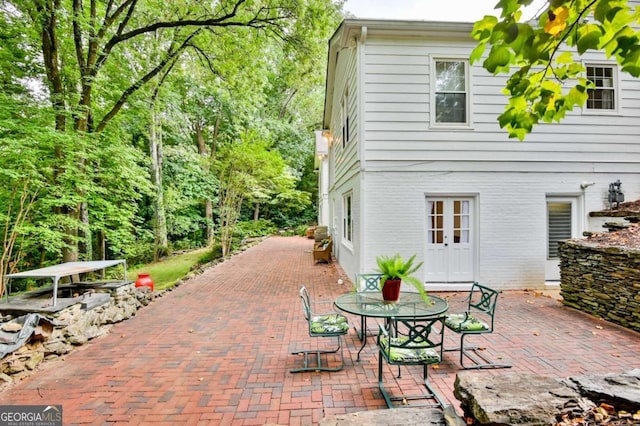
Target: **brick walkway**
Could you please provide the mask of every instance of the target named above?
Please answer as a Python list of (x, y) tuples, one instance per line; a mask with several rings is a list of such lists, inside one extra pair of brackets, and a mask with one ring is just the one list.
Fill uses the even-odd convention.
[[(269, 423), (299, 425), (317, 424), (325, 415), (385, 408), (377, 387), (377, 356), (373, 342), (366, 348), (359, 363), (354, 362), (359, 344), (352, 328), (346, 340), (346, 368), (339, 372), (290, 374), (288, 370), (299, 365), (302, 357), (290, 355), (291, 351), (308, 346), (310, 341), (301, 313), (298, 292), (299, 285), (305, 284), (316, 298), (332, 298), (348, 289), (349, 280), (338, 266), (322, 264), (314, 265), (311, 253), (312, 241), (299, 237), (288, 238), (274, 237), (209, 270), (143, 308), (134, 318), (114, 326), (110, 334), (77, 349), (62, 361), (49, 362), (36, 373), (0, 394), (0, 404), (62, 404), (65, 424), (189, 424), (260, 425)], [(487, 352), (513, 364), (512, 370), (481, 370), (477, 374), (501, 374), (506, 371), (534, 373), (556, 377), (586, 374), (620, 372), (640, 367), (640, 334), (591, 317), (561, 305), (557, 300), (530, 292), (511, 291), (502, 293), (498, 305), (497, 332), (487, 339), (469, 340), (487, 347)], [(445, 398), (458, 407), (452, 391), (458, 367), (457, 353), (448, 353), (438, 368), (429, 368), (430, 380)], [(421, 381), (421, 372), (418, 366), (394, 382), (405, 391)], [(453, 309), (463, 298), (464, 294), (442, 294), (449, 297)], [(389, 369), (385, 381), (393, 387), (394, 380)], [(345, 285), (336, 284), (339, 277), (346, 281)]]

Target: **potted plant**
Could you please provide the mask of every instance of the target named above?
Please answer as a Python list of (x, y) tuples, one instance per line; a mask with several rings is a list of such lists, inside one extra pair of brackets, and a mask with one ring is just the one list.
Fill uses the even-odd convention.
[(415, 272), (423, 265), (422, 261), (414, 266), (415, 254), (405, 261), (398, 253), (391, 257), (387, 256), (377, 256), (376, 261), (378, 266), (378, 270), (382, 275), (380, 279), (380, 284), (384, 300), (394, 302), (399, 299), (400, 287), (402, 281), (415, 287), (424, 300), (428, 302), (428, 296), (425, 291), (423, 283), (419, 279), (412, 275)]

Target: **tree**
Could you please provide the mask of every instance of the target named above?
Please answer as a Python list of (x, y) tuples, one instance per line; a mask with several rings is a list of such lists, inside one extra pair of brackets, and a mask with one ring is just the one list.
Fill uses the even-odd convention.
[(487, 46), (491, 47), (483, 62), (483, 66), (491, 73), (512, 73), (504, 90), (509, 99), (505, 111), (498, 118), (500, 126), (507, 129), (510, 137), (517, 137), (522, 141), (538, 122), (560, 122), (568, 112), (586, 103), (594, 84), (585, 77), (585, 68), (576, 59), (576, 55), (582, 55), (590, 51), (603, 51), (608, 58), (614, 58), (620, 64), (622, 71), (636, 77), (640, 76), (640, 33), (632, 27), (640, 22), (640, 7), (632, 8), (626, 0), (550, 0), (536, 23), (520, 22), (523, 7), (530, 4), (533, 0), (500, 0), (496, 7), (502, 10), (500, 17), (488, 16), (475, 23), (472, 36), (479, 43), (470, 56), (473, 63), (483, 57)]
[[(11, 116), (9, 105), (17, 106), (16, 102), (10, 102), (7, 96), (0, 94), (0, 223), (1, 227), (0, 266), (0, 285), (5, 283), (2, 278), (13, 270), (18, 262), (22, 260), (28, 251), (27, 243), (35, 228), (32, 221), (34, 208), (45, 185), (50, 168), (41, 168), (43, 155), (47, 156), (41, 148), (38, 138), (41, 134), (35, 125), (25, 128), (18, 126)], [(0, 286), (0, 297), (4, 292), (4, 285)], [(36, 122), (38, 117), (32, 117)]]
[[(103, 2), (92, 0), (12, 0), (0, 2), (0, 167), (6, 168), (1, 177), (0, 210), (9, 224), (15, 223), (19, 196), (3, 190), (24, 187), (31, 198), (21, 226), (9, 225), (15, 234), (0, 241), (6, 262), (21, 269), (65, 261), (123, 256), (134, 263), (148, 260), (155, 237), (159, 246), (178, 243), (183, 247), (201, 246), (214, 237), (212, 224), (220, 222), (220, 197), (217, 152), (246, 139), (246, 135), (258, 135), (263, 150), (274, 156), (279, 169), (268, 178), (248, 175), (256, 184), (242, 194), (240, 217), (248, 217), (256, 210), (262, 218), (278, 215), (280, 224), (294, 225), (308, 217), (308, 195), (299, 192), (314, 185), (300, 186), (301, 177), (312, 176), (312, 129), (317, 128), (323, 102), (321, 86), (327, 37), (340, 19), (341, 0), (226, 0), (204, 3), (194, 0), (181, 0), (176, 2), (125, 0)], [(20, 154), (39, 175), (26, 186), (13, 168)], [(162, 210), (166, 212), (166, 232), (161, 224)]]
[(220, 218), (219, 222), (220, 241), (224, 255), (229, 253), (232, 243), (234, 231), (244, 202), (248, 200), (254, 205), (269, 199), (275, 194), (284, 193), (292, 189), (293, 181), (286, 176), (286, 165), (278, 151), (269, 149), (267, 144), (262, 140), (256, 132), (247, 131), (239, 141), (228, 143), (220, 147), (219, 154), (215, 163), (220, 182), (220, 191), (219, 206)]
[[(198, 49), (198, 39), (202, 34), (223, 28), (246, 27), (269, 33), (278, 38), (286, 39), (286, 21), (293, 17), (294, 5), (287, 2), (228, 0), (213, 2), (185, 1), (168, 5), (163, 2), (128, 0), (101, 2), (93, 0), (76, 0), (65, 2), (58, 0), (16, 0), (9, 3), (17, 19), (30, 24), (29, 29), (41, 42), (41, 52), (49, 98), (55, 115), (55, 129), (60, 133), (71, 132), (77, 133), (79, 142), (85, 135), (102, 132), (140, 89), (161, 76), (186, 49)], [(64, 256), (66, 261), (78, 259), (77, 243), (81, 237), (83, 213), (87, 209), (86, 194), (79, 190), (76, 196), (68, 199), (74, 202), (60, 206), (58, 211), (69, 216)], [(54, 178), (64, 175), (63, 163), (84, 172), (90, 166), (82, 156), (78, 156), (74, 165), (63, 157), (73, 158), (78, 152), (56, 149), (60, 167)], [(149, 44), (148, 39), (156, 41), (154, 54), (141, 61), (135, 61)]]

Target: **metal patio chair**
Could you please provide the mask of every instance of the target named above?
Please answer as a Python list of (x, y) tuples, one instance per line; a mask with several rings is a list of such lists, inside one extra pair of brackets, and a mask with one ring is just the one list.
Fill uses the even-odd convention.
[[(443, 317), (432, 317), (430, 318), (393, 318), (384, 326), (380, 325), (380, 333), (377, 340), (379, 349), (378, 370), (378, 386), (384, 398), (388, 408), (413, 407), (434, 407), (445, 408), (445, 403), (441, 396), (433, 389), (428, 380), (427, 369), (429, 365), (441, 363), (443, 331)], [(398, 366), (398, 378), (401, 378), (401, 366), (422, 365), (424, 384), (428, 392), (417, 395), (410, 395), (392, 396), (385, 388), (383, 381), (383, 360), (389, 364)], [(407, 404), (408, 400), (424, 399), (428, 402), (419, 405)], [(393, 401), (402, 401), (402, 404), (394, 404)]]
[[(442, 346), (443, 351), (460, 351), (460, 364), (462, 368), (467, 369), (496, 368), (511, 368), (510, 364), (495, 363), (488, 359), (486, 355), (481, 352), (485, 349), (475, 346), (464, 346), (465, 337), (471, 335), (476, 335), (493, 333), (494, 329), (494, 318), (499, 292), (488, 287), (481, 285), (476, 282), (473, 285), (467, 299), (467, 307), (464, 312), (458, 313), (448, 314), (445, 321), (446, 328), (460, 334), (460, 344), (458, 348), (446, 349)], [(474, 365), (464, 366), (464, 358), (468, 358)]]
[[(361, 293), (372, 292), (379, 293), (381, 290), (380, 282), (381, 274), (356, 274), (354, 283), (355, 291)], [(378, 330), (368, 330), (367, 325), (367, 316), (361, 316), (360, 329), (356, 327), (356, 331), (360, 340), (364, 343), (368, 331), (373, 331), (374, 333)]]
[[(343, 369), (344, 365), (344, 359), (342, 347), (342, 336), (347, 334), (349, 329), (349, 324), (346, 317), (338, 313), (334, 312), (318, 313), (315, 307), (320, 304), (327, 303), (332, 303), (332, 301), (323, 301), (313, 302), (306, 287), (302, 286), (300, 289), (300, 295), (304, 317), (308, 324), (308, 330), (310, 337), (330, 338), (335, 337), (338, 345), (336, 349), (322, 350), (318, 349), (312, 350), (304, 350), (292, 352), (295, 355), (302, 354), (304, 357), (304, 363), (303, 367), (290, 370), (293, 373), (309, 371), (338, 371)], [(322, 364), (321, 355), (326, 354), (336, 353), (340, 352), (340, 366), (331, 368)], [(315, 358), (315, 366), (310, 365), (310, 358)]]

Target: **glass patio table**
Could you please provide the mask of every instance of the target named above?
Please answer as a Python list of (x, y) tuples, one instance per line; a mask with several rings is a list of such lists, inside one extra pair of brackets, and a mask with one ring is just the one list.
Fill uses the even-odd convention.
[[(393, 318), (433, 317), (443, 315), (448, 309), (448, 305), (447, 301), (439, 297), (430, 294), (427, 301), (423, 300), (419, 293), (411, 292), (401, 292), (398, 302), (387, 302), (383, 300), (381, 292), (352, 292), (339, 295), (333, 304), (342, 311), (355, 315), (378, 318), (384, 318), (386, 322)], [(359, 361), (361, 352), (364, 348), (366, 344), (366, 333), (363, 329), (363, 342), (361, 347), (358, 352), (357, 361)]]

